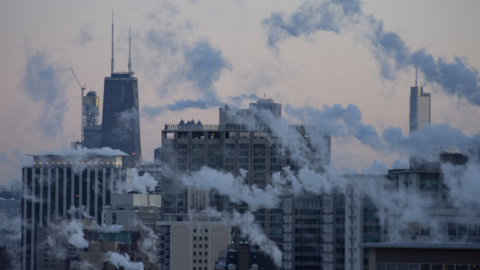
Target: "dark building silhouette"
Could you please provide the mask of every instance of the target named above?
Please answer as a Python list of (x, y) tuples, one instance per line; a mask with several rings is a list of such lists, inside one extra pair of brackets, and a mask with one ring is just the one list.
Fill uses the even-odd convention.
[(129, 57), (128, 72), (114, 72), (113, 41), (113, 23), (112, 26), (112, 57), (111, 76), (105, 78), (104, 89), (101, 141), (101, 147), (109, 147), (113, 149), (118, 149), (129, 155), (124, 163), (128, 166), (134, 166), (141, 163), (140, 121), (139, 118), (138, 81), (133, 75), (131, 68), (131, 58), (129, 52)]

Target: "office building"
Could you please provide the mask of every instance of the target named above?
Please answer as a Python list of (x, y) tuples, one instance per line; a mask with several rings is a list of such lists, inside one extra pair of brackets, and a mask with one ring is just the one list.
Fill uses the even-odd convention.
[(56, 222), (60, 220), (80, 218), (88, 216), (99, 225), (103, 223), (102, 212), (105, 206), (110, 204), (111, 196), (115, 183), (126, 174), (122, 168), (122, 161), (123, 155), (107, 155), (95, 150), (89, 150), (81, 153), (74, 151), (69, 155), (33, 155), (33, 165), (23, 168), (22, 227), (22, 269), (52, 269), (56, 267), (55, 262), (46, 257), (37, 256), (39, 252), (44, 252), (39, 244), (45, 241), (46, 234), (40, 232), (45, 232), (52, 222)]
[[(162, 133), (162, 166), (166, 173), (162, 182), (162, 204), (164, 208), (164, 214), (184, 214), (193, 211), (200, 211), (209, 207), (221, 211), (230, 211), (235, 209), (241, 213), (248, 211), (249, 207), (246, 203), (233, 204), (224, 196), (214, 191), (199, 191), (192, 187), (185, 187), (181, 180), (182, 176), (198, 170), (204, 166), (229, 173), (236, 177), (240, 177), (242, 171), (247, 172), (243, 180), (246, 185), (254, 185), (260, 188), (266, 188), (272, 181), (272, 174), (280, 172), (287, 167), (294, 172), (303, 166), (302, 162), (309, 162), (313, 170), (321, 171), (324, 165), (330, 163), (330, 137), (319, 134), (321, 145), (314, 145), (310, 140), (313, 136), (307, 136), (307, 130), (313, 133), (314, 127), (296, 126), (287, 126), (288, 134), (275, 134), (269, 126), (276, 123), (263, 123), (254, 121), (252, 125), (245, 124), (243, 116), (251, 117), (247, 110), (233, 110), (227, 106), (219, 109), (219, 118), (222, 125), (209, 125), (182, 121), (176, 125), (166, 125)], [(282, 208), (280, 204), (276, 209), (257, 209), (254, 214), (259, 225), (281, 250), (283, 243), (283, 219)], [(288, 154), (289, 150), (284, 147), (280, 135), (298, 140), (306, 147), (302, 150), (303, 160), (293, 158)], [(240, 122), (235, 119), (235, 112), (240, 112)], [(271, 108), (279, 108), (278, 105)], [(277, 111), (276, 115), (281, 116)]]
[(83, 143), (83, 147), (90, 149), (100, 148), (101, 138), (101, 130), (99, 112), (99, 105), (100, 101), (95, 91), (90, 91), (82, 98), (82, 118), (83, 138), (82, 136)]
[(232, 242), (227, 249), (220, 251), (218, 259), (215, 265), (214, 270), (229, 270), (233, 269), (238, 270), (248, 270), (271, 269), (275, 269), (275, 265), (271, 258), (267, 255), (249, 245), (248, 241), (242, 242), (236, 244)]
[(431, 121), (431, 97), (430, 93), (423, 92), (423, 87), (417, 86), (417, 78), (416, 78), (414, 87), (411, 87), (410, 96), (410, 115), (409, 119), (410, 127), (410, 132), (418, 130), (426, 125), (429, 125)]
[[(410, 104), (409, 127), (410, 133), (420, 129), (425, 126), (430, 124), (431, 120), (431, 97), (430, 93), (423, 92), (423, 87), (417, 86), (417, 78), (416, 78), (414, 87), (411, 87), (410, 96)], [(409, 157), (409, 165), (411, 169), (417, 169), (426, 170), (436, 165), (422, 158), (413, 155)]]
[(113, 23), (112, 25), (112, 49), (111, 76), (105, 78), (104, 87), (103, 112), (102, 118), (101, 141), (101, 147), (107, 147), (120, 150), (128, 155), (127, 161), (125, 162), (127, 166), (132, 167), (141, 164), (140, 120), (139, 113), (138, 81), (131, 68), (131, 58), (129, 52), (129, 57), (128, 72), (114, 72), (113, 35)]
[(157, 226), (160, 233), (159, 242), (160, 252), (162, 255), (160, 258), (160, 266), (165, 270), (183, 269), (202, 270), (211, 270), (215, 269), (215, 262), (220, 251), (226, 248), (231, 240), (231, 235), (232, 228), (216, 218), (205, 215), (189, 214), (191, 215), (165, 215), (164, 220), (157, 222)]
[(110, 225), (122, 225), (125, 230), (131, 231), (140, 229), (142, 225), (146, 226), (152, 230), (156, 229), (155, 228), (156, 221), (162, 219), (161, 197), (160, 195), (148, 194), (112, 194), (111, 202), (111, 206), (104, 210), (105, 224)]
[(419, 270), (427, 269), (430, 270), (465, 270), (480, 269), (480, 244), (471, 244), (419, 243), (369, 243), (360, 245), (369, 250), (369, 265), (368, 270), (387, 270), (391, 269), (406, 270), (414, 269)]
[(311, 194), (306, 194), (293, 198), (287, 198), (283, 200), (283, 213), (284, 217), (283, 224), (283, 252), (282, 261), (283, 269), (310, 269), (333, 270), (344, 269), (345, 253), (345, 200), (343, 194), (338, 194), (334, 193), (330, 194), (317, 195)]

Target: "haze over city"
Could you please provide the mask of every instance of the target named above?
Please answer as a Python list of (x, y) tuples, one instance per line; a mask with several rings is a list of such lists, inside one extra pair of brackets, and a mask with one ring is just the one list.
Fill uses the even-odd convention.
[[(128, 53), (128, 28), (131, 27), (133, 69), (139, 80), (139, 93), (143, 160), (153, 160), (153, 149), (161, 145), (160, 131), (164, 124), (194, 119), (215, 125), (219, 106), (226, 104), (242, 107), (256, 99), (234, 97), (246, 96), (269, 97), (282, 104), (296, 108), (308, 106), (322, 110), (326, 106), (354, 104), (362, 114), (361, 122), (374, 128), (378, 134), (389, 127), (400, 128), (406, 137), (408, 133), (408, 96), (415, 79), (414, 65), (410, 56), (420, 50), (438, 63), (450, 64), (446, 68), (465, 68), (474, 78), (462, 75), (460, 71), (447, 78), (454, 80), (468, 79), (476, 87), (470, 95), (460, 95), (434, 78), (425, 76), (426, 67), (419, 67), (418, 81), (432, 96), (432, 125), (447, 124), (469, 136), (479, 134), (478, 70), (480, 59), (477, 51), (480, 40), (476, 30), (479, 20), (474, 11), (480, 4), (473, 1), (418, 1), (386, 3), (382, 1), (352, 2), (356, 5), (343, 16), (333, 17), (331, 22), (315, 21), (321, 16), (314, 10), (324, 2), (262, 1), (226, 1), (219, 3), (211, 1), (111, 2), (83, 2), (72, 5), (58, 1), (35, 3), (24, 1), (2, 2), (1, 17), (2, 61), (0, 74), (2, 91), (1, 118), (2, 127), (0, 147), (2, 178), (0, 182), (4, 184), (20, 177), (19, 168), (32, 161), (24, 155), (69, 148), (71, 142), (80, 139), (80, 88), (68, 68), (73, 69), (88, 91), (94, 90), (103, 98), (103, 78), (109, 75), (110, 61), (110, 30), (112, 7), (115, 21), (115, 69), (126, 72)], [(397, 159), (406, 160), (405, 154), (376, 151), (362, 145), (350, 135), (333, 137), (331, 164), (341, 172), (345, 169), (357, 171), (370, 166), (377, 159), (389, 166)], [(372, 34), (383, 23), (381, 30), (394, 36), (384, 36), (383, 43), (373, 43)], [(343, 11), (334, 6), (328, 11), (341, 15)], [(202, 101), (188, 109), (188, 101)], [(380, 46), (390, 46), (391, 51), (383, 51)]]
[[(0, 216), (1, 243), (16, 243), (0, 247), (0, 257), (8, 253), (14, 265), (33, 268), (77, 267), (119, 267), (169, 269), (185, 264), (194, 269), (224, 269), (233, 263), (241, 269), (259, 264), (268, 268), (298, 269), (309, 264), (310, 269), (386, 269), (389, 260), (379, 261), (367, 249), (397, 248), (406, 243), (423, 250), (425, 243), (450, 250), (452, 270), (466, 263), (475, 268), (480, 263), (473, 253), (480, 248), (479, 184), (480, 170), (480, 64), (478, 31), (480, 3), (469, 1), (407, 1), (388, 3), (378, 0), (272, 1), (120, 1), (68, 3), (57, 1), (34, 3), (22, 1), (0, 3), (1, 70), (0, 130), (0, 186), (17, 186), (10, 193), (2, 187), (0, 201), (15, 206)], [(89, 258), (103, 241), (119, 242), (101, 235), (129, 235), (128, 250), (104, 249), (102, 255)], [(258, 261), (227, 259), (226, 253), (244, 248)], [(430, 261), (395, 261), (399, 267), (423, 263), (442, 268), (434, 255)], [(472, 257), (465, 261), (456, 260), (455, 251)], [(98, 96), (100, 107), (81, 107), (82, 102), (94, 104)], [(190, 250), (169, 257), (177, 247)], [(187, 231), (176, 235), (172, 232), (184, 226)], [(73, 141), (86, 148), (71, 149)]]

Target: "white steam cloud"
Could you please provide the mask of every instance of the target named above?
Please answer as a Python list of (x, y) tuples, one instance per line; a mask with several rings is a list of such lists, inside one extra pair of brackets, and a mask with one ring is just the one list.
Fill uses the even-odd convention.
[(144, 266), (142, 262), (132, 262), (127, 254), (123, 255), (120, 254), (115, 252), (108, 252), (103, 260), (111, 263), (117, 268), (122, 268), (132, 270), (143, 270)]
[(148, 173), (143, 174), (145, 175), (139, 176), (137, 168), (127, 169), (127, 177), (122, 178), (122, 180), (116, 182), (115, 187), (117, 193), (140, 192), (138, 193), (146, 194), (149, 192), (153, 192), (158, 182)]

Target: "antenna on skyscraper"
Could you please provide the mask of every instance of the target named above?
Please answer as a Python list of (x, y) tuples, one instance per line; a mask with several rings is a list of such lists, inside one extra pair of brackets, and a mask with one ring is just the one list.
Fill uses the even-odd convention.
[(131, 41), (130, 26), (129, 29), (129, 52), (128, 67), (128, 72), (131, 76), (132, 73), (131, 64)]
[(113, 8), (112, 11), (112, 46), (111, 51), (112, 49), (111, 67), (111, 74), (115, 73), (114, 72), (114, 23), (113, 12)]
[(415, 87), (417, 87), (417, 66), (415, 66)]

